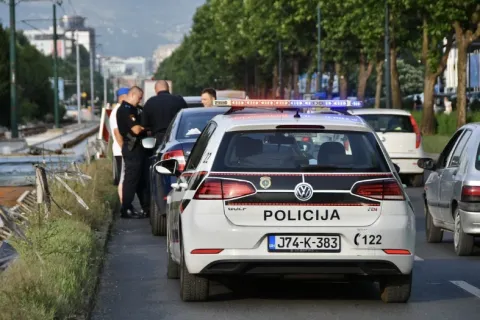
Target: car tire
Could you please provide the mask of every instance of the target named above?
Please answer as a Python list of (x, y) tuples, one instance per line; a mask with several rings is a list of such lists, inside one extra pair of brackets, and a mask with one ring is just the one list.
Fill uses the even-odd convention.
[(168, 250), (169, 245), (167, 241), (167, 252), (168, 256), (167, 269), (167, 278), (170, 279), (179, 279), (180, 277), (180, 267), (171, 257), (171, 253), (169, 249)]
[(185, 262), (183, 246), (182, 244), (181, 254), (180, 277), (180, 294), (182, 301), (204, 301), (208, 300), (209, 294), (209, 280), (190, 273), (187, 268)]
[(409, 180), (411, 187), (422, 187), (424, 184), (424, 177), (423, 173), (421, 174), (411, 175), (409, 178)]
[(120, 170), (117, 168), (117, 164), (115, 156), (112, 156), (112, 169), (113, 181), (113, 185), (118, 186), (120, 178)]
[(157, 206), (157, 198), (160, 201), (164, 201), (163, 190), (160, 186), (159, 188), (160, 178), (153, 174), (152, 179), (155, 179), (155, 183), (153, 180), (150, 186), (151, 201), (150, 202), (150, 220), (152, 235), (157, 236), (166, 236), (167, 227), (166, 210), (166, 205), (163, 206), (163, 210)]
[(424, 207), (425, 217), (425, 227), (426, 241), (429, 243), (438, 243), (442, 242), (443, 238), (443, 230), (440, 228), (435, 226), (433, 222), (433, 218), (430, 212), (429, 211), (428, 207), (425, 203)]
[(380, 286), (381, 300), (386, 303), (404, 303), (408, 302), (411, 294), (412, 280), (412, 273), (407, 275), (402, 275), (388, 276), (380, 281)]
[(464, 233), (461, 221), (460, 213), (458, 208), (456, 208), (454, 214), (454, 247), (455, 251), (458, 256), (468, 256), (472, 254), (474, 247), (474, 236)]
[(161, 213), (159, 209), (158, 208), (155, 198), (151, 198), (151, 209), (150, 214), (151, 230), (153, 235), (156, 236), (165, 236), (167, 227), (166, 217), (165, 213)]

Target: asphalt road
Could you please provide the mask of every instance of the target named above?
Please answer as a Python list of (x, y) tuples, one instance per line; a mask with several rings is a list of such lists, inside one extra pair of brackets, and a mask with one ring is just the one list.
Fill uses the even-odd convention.
[(412, 294), (409, 304), (385, 304), (380, 300), (377, 288), (369, 283), (342, 284), (338, 283), (304, 283), (297, 281), (256, 282), (244, 285), (248, 294), (236, 295), (220, 285), (214, 285), (211, 291), (211, 301), (198, 303), (183, 303), (179, 295), (179, 280), (167, 280), (166, 275), (166, 246), (164, 237), (152, 237), (148, 220), (117, 220), (115, 225), (95, 310), (92, 319), (157, 319), (190, 319), (199, 320), (226, 319), (233, 320), (256, 319), (262, 320), (323, 319), (387, 320), (392, 319), (456, 319), (467, 320), (480, 319), (480, 248), (476, 249), (475, 255), (471, 257), (457, 257), (454, 253), (451, 234), (446, 233), (444, 242), (440, 244), (429, 244), (425, 243), (423, 208), (421, 197), (422, 188), (414, 188), (407, 190), (414, 204), (417, 218), (416, 257)]

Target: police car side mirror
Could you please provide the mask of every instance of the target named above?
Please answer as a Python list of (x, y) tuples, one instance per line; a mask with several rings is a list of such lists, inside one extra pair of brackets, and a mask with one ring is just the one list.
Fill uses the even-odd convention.
[(153, 149), (155, 146), (156, 142), (156, 138), (152, 137), (146, 137), (148, 138), (144, 138), (141, 140), (142, 146), (146, 149)]
[(417, 161), (418, 168), (419, 166), (420, 168), (432, 171), (436, 169), (436, 165), (434, 160), (430, 158), (422, 158)]
[(178, 174), (178, 164), (177, 160), (173, 159), (167, 159), (169, 160), (164, 160), (160, 161), (155, 164), (155, 169), (157, 173), (167, 175), (173, 176), (177, 176)]

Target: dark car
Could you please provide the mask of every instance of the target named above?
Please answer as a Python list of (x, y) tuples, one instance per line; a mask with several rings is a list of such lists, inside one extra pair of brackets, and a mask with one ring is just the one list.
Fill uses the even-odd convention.
[(171, 122), (162, 141), (155, 154), (151, 159), (150, 176), (151, 211), (150, 218), (151, 226), (153, 235), (162, 236), (166, 234), (166, 215), (165, 211), (167, 194), (171, 191), (171, 184), (175, 182), (175, 177), (163, 175), (156, 172), (153, 165), (160, 160), (172, 159), (176, 159), (180, 165), (178, 170), (183, 170), (184, 167), (192, 148), (200, 134), (208, 122), (210, 120), (217, 115), (225, 113), (228, 109), (221, 107), (200, 108), (192, 107), (194, 108), (182, 109)]

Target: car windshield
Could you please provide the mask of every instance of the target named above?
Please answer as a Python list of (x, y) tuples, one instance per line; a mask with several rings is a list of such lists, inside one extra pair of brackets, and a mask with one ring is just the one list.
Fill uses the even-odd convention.
[(408, 132), (410, 133), (415, 132), (409, 116), (405, 115), (376, 114), (364, 114), (362, 115), (357, 115), (362, 118), (377, 132)]
[(213, 171), (232, 172), (346, 172), (390, 172), (387, 163), (373, 133), (369, 132), (339, 131), (283, 131), (267, 130), (264, 131), (227, 132), (223, 138), (213, 166)]
[(209, 120), (210, 120), (217, 115), (226, 112), (221, 110), (220, 110), (217, 112), (209, 112), (187, 113), (183, 114), (180, 120), (179, 125), (176, 136), (176, 140), (187, 139), (196, 139), (200, 134), (205, 127)]

